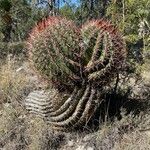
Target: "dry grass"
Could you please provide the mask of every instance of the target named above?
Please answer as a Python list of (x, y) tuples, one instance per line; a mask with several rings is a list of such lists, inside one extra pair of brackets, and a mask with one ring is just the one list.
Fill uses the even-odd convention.
[(126, 133), (123, 135), (121, 140), (120, 141), (116, 141), (115, 145), (114, 146), (113, 150), (150, 150), (150, 137), (148, 136), (144, 133), (142, 133), (138, 131), (135, 131), (127, 134)]
[[(23, 105), (22, 101), (25, 96), (26, 89), (29, 88), (29, 81), (26, 75), (22, 72), (17, 70), (19, 66), (15, 59), (9, 59), (2, 62), (0, 62), (0, 148), (4, 146), (2, 145), (6, 145), (10, 148), (5, 148), (8, 149), (15, 149), (10, 147), (16, 144), (12, 144), (13, 138), (16, 138), (16, 132), (19, 132), (20, 128), (22, 128), (22, 122), (21, 124), (22, 118), (22, 117), (25, 114)], [(17, 138), (15, 142), (18, 146), (18, 143)], [(17, 134), (20, 136), (21, 134), (22, 133)]]
[(8, 58), (8, 61), (0, 66), (0, 103), (3, 104), (1, 103), (13, 102), (13, 101), (18, 99), (19, 95), (20, 97), (22, 93), (23, 95), (23, 90), (24, 90), (28, 83), (28, 79), (26, 75), (22, 72), (17, 71), (17, 68), (15, 60), (9, 60)]
[(31, 90), (33, 89), (31, 88), (37, 88), (32, 86), (32, 83), (27, 73), (23, 70), (17, 69), (20, 68), (20, 67), (16, 61), (15, 59), (8, 59), (7, 61), (3, 62), (1, 62), (0, 67), (0, 149), (3, 148), (7, 150), (13, 149), (14, 150), (21, 150), (25, 149), (32, 150), (38, 150), (47, 149), (49, 150), (49, 146), (53, 149), (58, 149), (56, 148), (60, 146), (61, 141), (63, 141), (63, 134), (53, 134), (53, 132), (44, 121), (40, 118), (30, 115), (24, 108), (24, 99), (26, 95), (26, 91)]
[[(54, 131), (41, 119), (30, 114), (24, 109), (23, 104), (24, 98), (26, 95), (26, 91), (28, 88), (32, 88), (31, 83), (27, 74), (23, 71), (18, 71), (18, 61), (8, 59), (6, 63), (1, 63), (0, 68), (0, 132), (0, 149), (12, 150), (58, 150), (56, 149), (65, 150), (71, 150), (76, 149), (85, 150), (91, 147), (95, 150), (150, 150), (150, 115), (150, 111), (147, 107), (142, 109), (143, 111), (138, 114), (131, 113), (127, 115), (122, 109), (122, 119), (117, 121), (117, 119), (112, 122), (106, 121), (100, 125), (100, 129), (97, 131), (91, 131), (87, 134), (86, 132), (79, 133), (61, 133)], [(149, 65), (145, 64), (142, 69), (144, 70), (142, 72), (147, 84), (150, 80), (150, 76), (148, 71)], [(146, 106), (150, 106), (150, 100), (148, 97), (146, 100)]]
[(99, 131), (95, 133), (95, 141), (97, 149), (102, 150), (138, 150), (136, 149), (145, 150), (150, 150), (150, 135), (147, 134), (150, 132), (150, 113), (148, 112), (144, 114), (140, 114), (137, 116), (132, 115), (134, 114), (125, 115), (125, 113), (126, 112), (122, 113), (122, 118), (120, 121), (116, 120), (113, 122), (108, 122), (103, 125)]
[(146, 59), (144, 64), (142, 66), (142, 74), (145, 80), (148, 80), (146, 81), (150, 82), (150, 71), (149, 73), (150, 69), (150, 59)]
[(9, 105), (3, 105), (3, 108), (0, 112), (1, 113), (0, 116), (0, 137), (2, 137), (2, 135), (6, 135), (6, 133), (8, 133), (11, 129), (12, 131), (12, 129), (14, 125), (13, 125), (15, 122), (18, 115), (18, 114), (14, 108), (13, 108)]
[(42, 138), (41, 140), (42, 136), (44, 138), (43, 130), (46, 129), (46, 126), (43, 120), (39, 118), (33, 118), (35, 119), (31, 118), (33, 119), (30, 118), (30, 120), (27, 120), (28, 128), (26, 132), (26, 134), (30, 140), (28, 147), (29, 150), (40, 150), (42, 146)]
[(61, 144), (64, 140), (64, 134), (62, 133), (57, 133), (52, 130), (51, 129), (43, 120), (37, 117), (34, 117), (30, 115), (30, 121), (29, 119), (25, 120), (27, 121), (27, 128), (26, 132), (27, 138), (29, 142), (28, 143), (27, 149), (32, 150), (47, 150), (52, 149), (54, 150), (59, 148)]

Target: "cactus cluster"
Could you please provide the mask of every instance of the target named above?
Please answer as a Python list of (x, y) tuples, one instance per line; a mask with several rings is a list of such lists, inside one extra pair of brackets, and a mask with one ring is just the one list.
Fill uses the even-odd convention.
[[(45, 113), (46, 119), (54, 128), (61, 129), (75, 128), (84, 124), (86, 124), (98, 106), (101, 102), (101, 92), (102, 88), (111, 82), (114, 77), (116, 73), (121, 68), (124, 61), (126, 52), (122, 36), (121, 35), (116, 28), (113, 27), (110, 22), (102, 20), (93, 20), (86, 23), (80, 28), (76, 27), (76, 25), (71, 21), (58, 17), (51, 17), (41, 22), (33, 29), (31, 33), (28, 41), (29, 55), (31, 62), (35, 69), (42, 77), (47, 79), (51, 81), (56, 88), (60, 89), (65, 87), (68, 91), (68, 93), (72, 92), (71, 96), (60, 106), (57, 110), (52, 107)], [(37, 111), (33, 107), (33, 111)]]

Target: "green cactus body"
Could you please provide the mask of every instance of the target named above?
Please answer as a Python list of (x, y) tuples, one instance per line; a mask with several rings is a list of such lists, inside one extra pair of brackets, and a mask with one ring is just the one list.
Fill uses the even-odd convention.
[[(122, 37), (117, 30), (110, 23), (103, 20), (95, 20), (85, 24), (82, 28), (81, 31), (83, 41), (88, 46), (86, 47), (83, 55), (83, 59), (85, 55), (86, 57), (86, 53), (90, 52), (90, 59), (89, 57), (88, 62), (84, 67), (88, 77), (88, 81), (90, 81), (94, 84), (94, 81), (99, 81), (95, 83), (101, 85), (101, 86), (106, 83), (109, 83), (107, 79), (113, 79), (113, 75), (120, 69), (124, 61), (124, 60), (126, 53), (125, 48)], [(89, 45), (91, 45), (90, 50), (89, 52)], [(93, 41), (92, 39), (94, 39), (94, 43)]]
[[(48, 19), (43, 21), (36, 26), (33, 30), (28, 41), (29, 43), (29, 56), (33, 66), (37, 71), (43, 78), (45, 77), (51, 81), (55, 87), (55, 88), (68, 87), (68, 93), (73, 92), (67, 100), (56, 109), (52, 106), (48, 109), (46, 114), (46, 108), (43, 108), (47, 121), (51, 124), (53, 128), (64, 130), (75, 128), (86, 124), (89, 120), (101, 102), (101, 96), (103, 87), (111, 83), (115, 76), (115, 75), (122, 66), (124, 62), (126, 54), (125, 45), (122, 37), (118, 31), (108, 22), (103, 20), (95, 20), (88, 22), (83, 25), (81, 29), (76, 27), (73, 22), (57, 17), (51, 17)], [(37, 104), (35, 110), (32, 104), (30, 110), (37, 113)], [(43, 111), (38, 110), (42, 114)], [(28, 108), (30, 105), (28, 103)]]
[(43, 22), (38, 24), (33, 30), (28, 41), (29, 43), (29, 47), (30, 51), (29, 53), (30, 59), (34, 67), (39, 73), (47, 79), (53, 81), (56, 86), (59, 85), (65, 85), (69, 86), (73, 84), (73, 82), (80, 78), (78, 74), (80, 67), (79, 62), (79, 58), (74, 54), (80, 54), (79, 41), (78, 37), (79, 33), (77, 27), (70, 21), (68, 21), (64, 19), (51, 17), (47, 20), (43, 21)]

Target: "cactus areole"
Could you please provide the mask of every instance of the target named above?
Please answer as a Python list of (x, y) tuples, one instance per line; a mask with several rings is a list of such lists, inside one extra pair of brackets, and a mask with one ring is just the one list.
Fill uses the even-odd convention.
[(36, 25), (33, 29), (28, 40), (29, 58), (32, 65), (38, 74), (45, 79), (51, 81), (52, 85), (59, 90), (64, 89), (71, 95), (57, 110), (54, 110), (53, 107), (47, 112), (49, 112), (46, 118), (53, 127), (59, 129), (68, 129), (83, 125), (85, 125), (93, 114), (96, 109), (101, 101), (100, 97), (101, 93), (101, 89), (111, 83), (114, 78), (116, 74), (122, 67), (125, 60), (126, 54), (125, 45), (122, 36), (117, 29), (113, 27), (111, 23), (102, 19), (100, 20), (92, 20), (86, 23), (80, 28), (76, 26), (73, 22), (60, 17), (50, 17), (47, 19), (45, 19)]

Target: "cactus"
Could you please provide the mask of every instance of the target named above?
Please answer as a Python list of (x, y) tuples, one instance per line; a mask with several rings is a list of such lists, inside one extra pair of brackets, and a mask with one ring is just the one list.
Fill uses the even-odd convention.
[[(73, 92), (56, 110), (52, 104), (48, 107), (42, 105), (43, 101), (38, 99), (37, 104), (34, 100), (34, 106), (28, 99), (27, 104), (33, 112), (38, 113), (37, 109), (39, 102), (41, 103), (38, 110), (42, 110), (41, 106), (45, 107), (42, 109), (49, 108), (47, 111), (41, 111), (40, 114), (44, 114), (46, 116), (45, 119), (51, 124), (53, 128), (64, 130), (75, 128), (86, 124), (92, 116), (95, 111), (101, 102), (101, 94), (103, 90), (103, 87), (111, 83), (114, 78), (116, 73), (120, 70), (125, 59), (126, 52), (124, 44), (122, 37), (118, 31), (109, 22), (102, 20), (93, 20), (88, 22), (83, 25), (81, 29), (76, 27), (73, 22), (60, 18), (52, 17), (48, 19), (43, 21), (36, 26), (33, 30), (28, 41), (29, 41), (29, 52), (30, 59), (35, 69), (39, 72), (41, 76), (48, 78), (58, 89), (62, 86), (65, 87), (69, 87), (68, 93)], [(34, 107), (35, 104), (36, 110)]]
[(125, 48), (122, 37), (118, 31), (108, 22), (103, 20), (95, 20), (87, 23), (82, 27), (81, 32), (82, 38), (85, 46), (83, 54), (84, 62), (85, 62), (84, 69), (85, 74), (87, 75), (88, 81), (102, 86), (110, 82), (109, 80), (113, 79), (113, 75), (122, 67), (126, 53)]
[(30, 61), (36, 69), (41, 76), (47, 79), (52, 81), (55, 86), (61, 88), (64, 86), (69, 89), (71, 88), (73, 83), (78, 81), (79, 79), (79, 68), (80, 70), (78, 54), (80, 53), (80, 48), (78, 44), (79, 42), (78, 33), (79, 35), (78, 29), (74, 24), (74, 23), (65, 19), (58, 18), (54, 17), (51, 17), (47, 19), (37, 24), (37, 25), (31, 32), (29, 40), (28, 40)]

